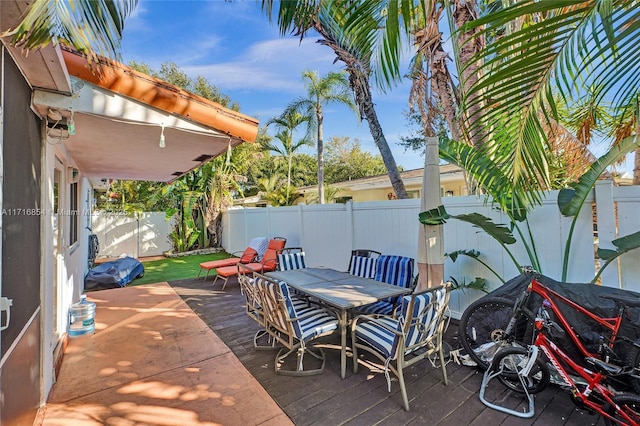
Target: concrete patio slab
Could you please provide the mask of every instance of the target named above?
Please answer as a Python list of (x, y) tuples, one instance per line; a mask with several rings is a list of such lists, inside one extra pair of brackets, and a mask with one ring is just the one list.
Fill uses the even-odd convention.
[(43, 426), (124, 424), (131, 425), (252, 425), (293, 424), (290, 420), (230, 350), (213, 332), (180, 298), (167, 283), (99, 291), (88, 294), (89, 300), (96, 303), (96, 332), (92, 334), (71, 339), (65, 353), (60, 374), (36, 423)]

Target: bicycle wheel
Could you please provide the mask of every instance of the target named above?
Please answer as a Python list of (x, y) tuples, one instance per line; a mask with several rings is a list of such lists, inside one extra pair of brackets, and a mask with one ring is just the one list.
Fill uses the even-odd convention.
[(497, 377), (501, 383), (511, 390), (520, 393), (527, 393), (532, 394), (539, 393), (547, 387), (550, 381), (550, 373), (549, 369), (543, 360), (539, 356), (536, 360), (534, 365), (529, 373), (526, 377), (519, 376), (518, 372), (522, 370), (530, 360), (530, 353), (528, 349), (521, 347), (503, 347), (494, 357), (490, 368), (492, 372), (500, 373)]
[(533, 329), (533, 319), (523, 312), (518, 318), (514, 332), (514, 336), (505, 336), (505, 330), (513, 314), (514, 301), (500, 297), (485, 297), (473, 303), (464, 311), (460, 321), (458, 334), (461, 345), (480, 369), (486, 370), (489, 366), (494, 355), (509, 338), (524, 345), (532, 343)]
[(640, 396), (634, 394), (624, 393), (620, 393), (612, 398), (612, 401), (620, 408), (618, 409), (608, 404), (603, 410), (613, 417), (613, 420), (608, 418), (604, 419), (606, 425), (640, 425)]
[[(640, 375), (640, 350), (634, 346), (628, 350), (625, 362), (625, 365), (628, 366), (634, 367), (635, 370), (634, 375)], [(630, 377), (628, 381), (629, 381), (636, 393), (640, 393), (640, 379), (634, 377)]]

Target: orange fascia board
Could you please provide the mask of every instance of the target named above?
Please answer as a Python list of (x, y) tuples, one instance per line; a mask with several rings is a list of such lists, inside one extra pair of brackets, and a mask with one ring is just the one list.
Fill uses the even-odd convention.
[(254, 142), (258, 132), (258, 120), (224, 107), (217, 103), (188, 92), (161, 80), (136, 71), (124, 65), (99, 56), (97, 64), (90, 64), (85, 57), (65, 49), (61, 50), (69, 74), (98, 86), (146, 104), (169, 113), (179, 115), (196, 123), (207, 126), (224, 133), (247, 142)]

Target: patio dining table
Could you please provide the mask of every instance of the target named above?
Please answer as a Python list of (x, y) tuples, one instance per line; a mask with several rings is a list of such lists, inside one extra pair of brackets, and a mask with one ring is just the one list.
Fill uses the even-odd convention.
[(410, 289), (388, 284), (371, 279), (354, 276), (349, 273), (328, 268), (305, 268), (291, 270), (270, 272), (265, 274), (275, 279), (286, 282), (289, 287), (318, 300), (340, 311), (339, 322), (341, 337), (341, 376), (344, 380), (346, 373), (346, 351), (347, 345), (346, 340), (348, 321), (347, 313), (350, 309), (376, 302), (376, 301), (409, 293)]

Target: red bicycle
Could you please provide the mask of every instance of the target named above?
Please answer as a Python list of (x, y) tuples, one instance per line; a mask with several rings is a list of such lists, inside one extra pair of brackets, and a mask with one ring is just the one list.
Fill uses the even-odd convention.
[[(594, 357), (585, 357), (584, 362), (588, 367), (577, 362), (551, 340), (561, 327), (552, 319), (547, 309), (554, 306), (550, 303), (544, 303), (539, 309), (535, 321), (536, 338), (533, 344), (528, 347), (514, 346), (503, 348), (495, 355), (489, 369), (485, 372), (480, 393), (480, 400), (490, 407), (520, 417), (532, 417), (534, 413), (533, 395), (545, 389), (550, 381), (551, 369), (555, 370), (561, 379), (563, 387), (570, 391), (572, 399), (576, 405), (602, 417), (607, 425), (640, 425), (640, 395), (617, 392), (607, 384), (613, 378), (628, 376), (634, 368), (614, 365)], [(485, 391), (491, 380), (496, 377), (507, 387), (516, 392), (525, 394), (529, 403), (529, 411), (523, 413), (489, 402), (485, 396)], [(619, 320), (611, 319), (610, 323), (619, 325)], [(567, 321), (560, 315), (558, 319), (562, 323)]]
[[(640, 345), (632, 339), (619, 333), (624, 322), (631, 326), (630, 321), (625, 321), (627, 311), (629, 307), (640, 307), (640, 300), (616, 295), (604, 295), (600, 297), (614, 301), (617, 309), (617, 314), (613, 317), (604, 317), (597, 315), (538, 281), (535, 277), (532, 277), (527, 288), (514, 303), (504, 298), (484, 298), (466, 310), (461, 321), (461, 343), (481, 368), (486, 369), (491, 365), (491, 358), (482, 356), (482, 351), (493, 356), (500, 348), (517, 345), (525, 347), (534, 343), (536, 336), (534, 325), (535, 313), (527, 307), (537, 303), (530, 303), (531, 298), (535, 295), (547, 315), (556, 319), (558, 323), (551, 321), (556, 340), (563, 340), (565, 350), (570, 350), (572, 359), (581, 360), (592, 358), (616, 365), (633, 367), (625, 375), (618, 378), (611, 378), (612, 385), (623, 390), (631, 386), (640, 393)], [(572, 311), (582, 315), (581, 321), (588, 325), (589, 332), (578, 333), (562, 312)], [(589, 347), (585, 344), (586, 339), (591, 341)], [(510, 304), (509, 309), (505, 308), (505, 304)], [(585, 366), (585, 361), (577, 361)], [(486, 350), (489, 345), (492, 350)], [(590, 332), (591, 336), (584, 336)]]

